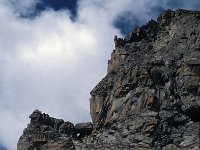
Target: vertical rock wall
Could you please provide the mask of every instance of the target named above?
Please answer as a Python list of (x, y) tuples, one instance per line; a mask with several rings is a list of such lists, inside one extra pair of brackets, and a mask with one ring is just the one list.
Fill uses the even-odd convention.
[[(164, 12), (158, 17), (157, 21), (151, 20), (145, 25), (137, 28), (131, 32), (123, 39), (114, 37), (115, 47), (108, 62), (108, 73), (91, 92), (90, 105), (90, 111), (93, 123), (86, 123), (75, 125), (69, 122), (52, 118), (44, 114), (39, 113), (39, 118), (37, 111), (31, 115), (31, 122), (25, 130), (18, 143), (18, 150), (37, 149), (51, 149), (104, 150), (152, 150), (198, 150), (200, 147), (200, 12), (184, 10), (179, 9), (175, 11), (169, 10)], [(50, 136), (46, 136), (47, 132)]]

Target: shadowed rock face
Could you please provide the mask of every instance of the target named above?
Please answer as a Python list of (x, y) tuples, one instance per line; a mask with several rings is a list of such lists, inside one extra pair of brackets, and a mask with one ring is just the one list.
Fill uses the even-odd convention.
[[(93, 123), (88, 123), (78, 124), (72, 127), (66, 129), (67, 133), (59, 129), (65, 121), (61, 120), (51, 122), (52, 118), (47, 121), (40, 118), (37, 111), (31, 115), (31, 124), (28, 125), (18, 143), (18, 150), (26, 150), (22, 147), (27, 147), (34, 143), (34, 138), (26, 137), (29, 133), (25, 131), (31, 129), (33, 135), (37, 133), (37, 127), (41, 129), (41, 125), (48, 121), (48, 130), (56, 130), (57, 141), (53, 141), (52, 144), (61, 143), (59, 137), (65, 136), (67, 145), (74, 149), (120, 149), (147, 150), (151, 149), (162, 150), (184, 150), (188, 149), (196, 150), (200, 148), (200, 12), (184, 10), (180, 9), (176, 11), (169, 10), (164, 12), (158, 17), (157, 21), (152, 20), (142, 27), (138, 27), (127, 35), (124, 39), (114, 37), (115, 47), (108, 62), (108, 73), (104, 79), (92, 90), (90, 101), (90, 111)], [(48, 145), (49, 141), (41, 141), (39, 149), (43, 149), (43, 147)]]
[[(18, 150), (75, 150), (75, 146), (73, 141), (81, 142), (79, 141), (87, 135), (91, 134), (93, 127), (92, 123), (84, 123), (76, 124), (74, 127), (73, 123), (69, 122), (70, 121), (65, 122), (61, 119), (56, 119), (49, 116), (48, 114), (42, 113), (38, 110), (36, 110), (28, 117), (32, 119), (31, 120), (26, 129), (24, 129), (23, 134), (20, 138), (17, 147)], [(81, 138), (78, 135), (79, 134), (80, 134)]]

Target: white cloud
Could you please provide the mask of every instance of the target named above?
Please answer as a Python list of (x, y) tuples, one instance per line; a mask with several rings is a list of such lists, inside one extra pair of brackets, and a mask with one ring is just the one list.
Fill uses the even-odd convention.
[(27, 0), (22, 2), (19, 0), (10, 0), (6, 1), (2, 0), (0, 3), (0, 113), (2, 119), (0, 123), (0, 141), (10, 150), (16, 149), (16, 144), (23, 130), (29, 121), (28, 116), (34, 109), (39, 109), (55, 117), (74, 122), (90, 121), (89, 108), (89, 93), (92, 89), (102, 78), (106, 73), (107, 61), (110, 57), (111, 52), (114, 46), (113, 38), (116, 34), (121, 36), (120, 31), (113, 26), (113, 22), (118, 16), (127, 12), (137, 17), (141, 23), (156, 15), (151, 8), (162, 4), (157, 0), (142, 0), (138, 1), (132, 0), (81, 0), (78, 4), (78, 14), (76, 20), (71, 21), (69, 11), (60, 11), (56, 12), (52, 10), (45, 11), (37, 17), (33, 19), (25, 19), (18, 17), (18, 13), (27, 13), (27, 11), (31, 11), (38, 1), (32, 0)]
[(1, 32), (0, 40), (1, 46), (0, 51), (1, 57), (0, 74), (0, 112), (3, 119), (0, 123), (0, 141), (10, 150), (16, 149), (16, 143), (26, 125), (29, 121), (28, 116), (34, 109), (38, 108), (44, 112), (48, 113), (52, 116), (75, 122), (90, 121), (89, 108), (89, 93), (96, 84), (106, 74), (106, 64), (113, 46), (113, 38), (114, 34), (119, 34), (119, 31), (106, 22), (110, 19), (105, 17), (103, 21), (104, 25), (95, 24), (100, 28), (96, 28), (93, 20), (86, 22), (78, 20), (75, 22), (71, 21), (69, 14), (65, 12), (55, 12), (51, 10), (46, 11), (34, 19), (30, 20), (19, 18), (12, 11), (10, 6), (1, 3), (0, 13), (1, 15), (0, 34)]

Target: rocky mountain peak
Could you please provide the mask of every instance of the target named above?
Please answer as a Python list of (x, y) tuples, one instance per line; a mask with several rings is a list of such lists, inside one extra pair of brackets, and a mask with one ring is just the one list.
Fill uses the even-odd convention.
[(108, 62), (108, 73), (91, 92), (90, 105), (91, 118), (93, 123), (82, 123), (74, 125), (70, 122), (50, 117), (46, 114), (36, 110), (30, 115), (31, 121), (20, 138), (18, 144), (18, 150), (40, 150), (47, 149), (51, 150), (62, 149), (75, 149), (79, 150), (88, 149), (117, 149), (122, 150), (126, 149), (137, 150), (173, 150), (196, 150), (200, 148), (200, 49), (200, 12), (179, 9), (175, 11), (168, 10), (159, 15), (157, 21), (151, 19), (145, 26), (137, 27), (124, 38), (114, 37), (115, 47)]

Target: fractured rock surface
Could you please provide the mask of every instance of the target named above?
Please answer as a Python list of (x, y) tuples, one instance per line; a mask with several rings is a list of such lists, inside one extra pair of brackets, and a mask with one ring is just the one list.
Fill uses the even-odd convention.
[(77, 135), (80, 134), (82, 139), (85, 135), (91, 134), (93, 127), (92, 123), (81, 123), (74, 126), (73, 123), (69, 122), (65, 122), (61, 119), (56, 119), (49, 116), (48, 114), (42, 113), (38, 110), (36, 110), (28, 117), (32, 119), (31, 120), (26, 129), (24, 129), (23, 134), (20, 138), (17, 147), (18, 150), (75, 150), (75, 146), (73, 142), (74, 141), (80, 142), (81, 138)]
[[(115, 48), (112, 53), (111, 58), (108, 62), (108, 73), (104, 79), (91, 91), (90, 106), (90, 111), (93, 123), (82, 123), (74, 126), (72, 123), (50, 117), (46, 114), (36, 111), (30, 116), (31, 122), (25, 130), (18, 143), (18, 150), (24, 150), (35, 146), (35, 149), (63, 149), (75, 149), (79, 150), (86, 149), (103, 150), (107, 149), (120, 150), (128, 149), (137, 150), (200, 150), (200, 12), (179, 9), (175, 11), (169, 10), (164, 12), (158, 17), (157, 21), (151, 20), (145, 25), (137, 28), (131, 32), (123, 39), (115, 36), (114, 40), (115, 44)], [(42, 133), (53, 133), (53, 136), (38, 136)]]

